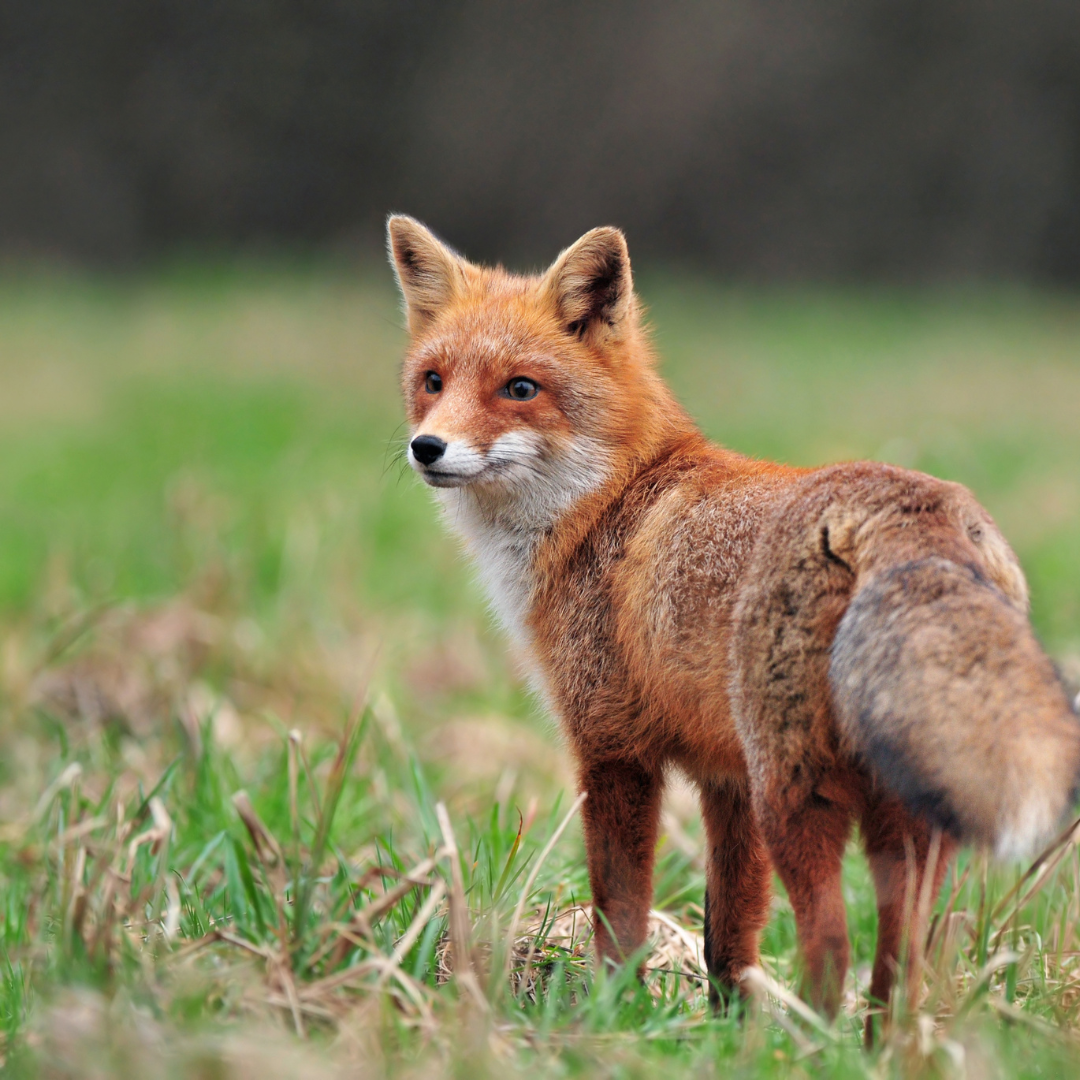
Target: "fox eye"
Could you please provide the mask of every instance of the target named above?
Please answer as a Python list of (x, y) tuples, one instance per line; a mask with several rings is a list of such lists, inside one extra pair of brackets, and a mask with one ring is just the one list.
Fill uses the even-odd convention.
[(525, 378), (515, 378), (508, 383), (504, 391), (505, 395), (514, 400), (521, 401), (530, 400), (536, 396), (539, 390), (538, 386), (533, 380)]
[(425, 389), (428, 394), (436, 394), (442, 390), (442, 381), (441, 376), (434, 372), (428, 372), (425, 378)]

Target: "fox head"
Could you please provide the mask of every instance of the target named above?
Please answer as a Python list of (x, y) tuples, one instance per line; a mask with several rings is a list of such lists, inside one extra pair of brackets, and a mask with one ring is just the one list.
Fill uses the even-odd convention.
[(562, 507), (653, 453), (680, 414), (654, 371), (634, 292), (626, 240), (618, 228), (592, 229), (559, 256), (545, 273), (527, 277), (469, 263), (413, 218), (392, 215), (388, 223), (388, 248), (402, 293), (411, 341), (403, 367), (402, 383), (409, 429), (408, 461), (427, 484), (440, 489), (465, 489), (489, 504), (524, 499), (536, 506)]

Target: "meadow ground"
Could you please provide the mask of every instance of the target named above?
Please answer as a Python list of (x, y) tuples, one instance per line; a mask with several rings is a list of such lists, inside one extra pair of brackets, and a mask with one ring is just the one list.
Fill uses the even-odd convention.
[[(0, 1053), (11, 1076), (485, 1076), (527, 1071), (537, 1076), (1066, 1076), (1080, 1069), (1080, 858), (1070, 836), (1031, 874), (966, 855), (934, 905), (924, 999), (915, 1009), (900, 1001), (888, 1036), (872, 1056), (858, 1047), (876, 921), (868, 872), (854, 847), (845, 866), (854, 966), (841, 1021), (829, 1028), (796, 1002), (792, 913), (778, 888), (754, 999), (741, 1018), (708, 1016), (699, 965), (702, 889), (700, 835), (691, 794), (673, 782), (660, 848), (648, 979), (590, 976), (586, 879), (576, 819), (568, 763), (549, 722), (524, 690), (464, 565), (417, 482), (401, 469), (397, 363), (404, 341), (389, 277), (314, 266), (194, 266), (131, 281), (10, 273), (0, 281)], [(738, 449), (803, 464), (872, 456), (960, 480), (974, 488), (1017, 548), (1031, 581), (1035, 627), (1070, 678), (1080, 677), (1080, 298), (1008, 291), (836, 292), (738, 291), (682, 275), (642, 275), (666, 375), (710, 435)]]

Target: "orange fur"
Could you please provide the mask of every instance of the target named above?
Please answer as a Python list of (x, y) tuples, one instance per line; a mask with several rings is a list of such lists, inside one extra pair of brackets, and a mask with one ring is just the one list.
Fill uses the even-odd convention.
[(955, 835), (1013, 851), (1041, 840), (1067, 808), (1080, 766), (1080, 726), (1026, 622), (1026, 587), (1015, 557), (986, 513), (959, 485), (869, 462), (805, 471), (751, 459), (706, 442), (657, 376), (633, 291), (626, 243), (617, 229), (592, 230), (537, 278), (468, 264), (414, 220), (397, 216), (389, 222), (390, 247), (413, 333), (402, 376), (413, 466), (436, 491), (451, 525), (473, 551), (496, 612), (526, 658), (536, 685), (562, 723), (588, 796), (583, 811), (599, 956), (620, 961), (643, 946), (664, 773), (678, 766), (700, 786), (708, 844), (706, 954), (717, 1002), (739, 988), (740, 973), (757, 959), (757, 938), (767, 916), (770, 860), (784, 882), (795, 910), (809, 998), (831, 1015), (837, 1009), (849, 955), (839, 868), (852, 821), (859, 820), (879, 895), (880, 927), (871, 993), (887, 1000), (911, 903), (902, 893), (910, 879), (920, 882), (935, 826), (948, 832), (934, 873), (938, 885)]

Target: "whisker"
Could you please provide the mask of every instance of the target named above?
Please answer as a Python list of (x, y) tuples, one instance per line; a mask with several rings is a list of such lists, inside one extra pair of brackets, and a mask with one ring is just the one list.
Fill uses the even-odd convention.
[(402, 457), (407, 457), (407, 441), (399, 441), (399, 433), (408, 421), (403, 421), (396, 426), (388, 439), (384, 454), (384, 460), (383, 477), (393, 465), (398, 463)]

